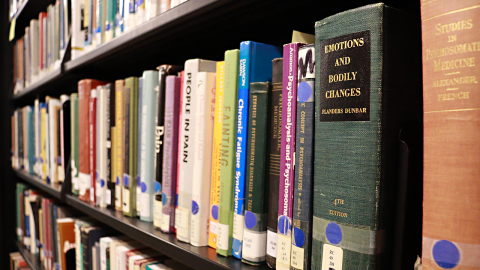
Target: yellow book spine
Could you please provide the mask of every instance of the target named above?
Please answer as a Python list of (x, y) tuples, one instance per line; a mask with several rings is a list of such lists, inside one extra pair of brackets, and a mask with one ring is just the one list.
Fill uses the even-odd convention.
[(47, 118), (46, 111), (46, 107), (45, 107), (41, 109), (41, 154), (40, 152), (42, 167), (41, 166), (42, 172), (42, 180), (46, 181), (47, 177), (47, 168), (46, 151), (46, 139), (47, 141), (46, 134), (46, 120), (47, 122), (46, 116)]
[(215, 110), (214, 129), (213, 133), (212, 154), (211, 184), (210, 204), (209, 235), (208, 245), (216, 250), (217, 246), (217, 231), (219, 203), (220, 181), (220, 161), (222, 134), (223, 105), (224, 87), (224, 61), (217, 62), (216, 75)]
[(123, 156), (124, 151), (123, 146), (124, 146), (123, 133), (124, 126), (123, 120), (124, 116), (123, 109), (123, 88), (124, 84), (123, 80), (121, 81), (116, 81), (116, 92), (115, 96), (116, 100), (115, 105), (115, 134), (116, 140), (114, 145), (115, 151), (115, 162), (116, 174), (115, 182), (116, 180), (115, 193), (115, 209), (119, 211), (123, 211), (122, 188), (123, 190), (123, 167), (124, 169), (123, 161), (124, 157)]

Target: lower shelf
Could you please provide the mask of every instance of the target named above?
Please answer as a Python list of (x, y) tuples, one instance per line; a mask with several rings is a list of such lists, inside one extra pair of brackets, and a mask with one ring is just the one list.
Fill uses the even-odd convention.
[(43, 266), (36, 256), (30, 253), (30, 251), (21, 245), (21, 243), (17, 241), (16, 243), (18, 250), (28, 265), (32, 270), (42, 270), (44, 269)]
[[(211, 270), (216, 269), (255, 270), (264, 270), (269, 269), (266, 265), (258, 266), (251, 266), (243, 263), (239, 260), (232, 257), (227, 258), (217, 255), (216, 250), (208, 247), (195, 247), (189, 244), (178, 241), (174, 234), (165, 234), (154, 228), (153, 223), (144, 222), (136, 218), (125, 217), (122, 213), (114, 210), (101, 208), (93, 206), (80, 200), (76, 197), (71, 195), (66, 195), (63, 202), (93, 218), (142, 243), (186, 265), (195, 269), (207, 269)], [(37, 179), (37, 177), (27, 174), (19, 170), (14, 170), (15, 174), (20, 178), (43, 191), (48, 191), (50, 187)]]

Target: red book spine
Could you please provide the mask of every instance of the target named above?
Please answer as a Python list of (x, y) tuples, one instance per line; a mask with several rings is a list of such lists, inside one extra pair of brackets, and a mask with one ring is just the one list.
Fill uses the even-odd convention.
[(90, 199), (91, 203), (96, 203), (96, 195), (95, 197), (96, 191), (96, 110), (97, 96), (96, 89), (92, 89), (90, 93), (89, 110), (89, 139), (90, 159), (89, 157), (90, 163), (90, 172), (91, 182)]
[(90, 184), (91, 180), (87, 179), (90, 173), (89, 152), (89, 127), (88, 129), (89, 121), (89, 112), (90, 90), (90, 84), (91, 84), (89, 80), (81, 80), (78, 84), (79, 106), (78, 111), (79, 109), (79, 173), (80, 175), (79, 180), (80, 180), (79, 184), (80, 190), (79, 195), (79, 199), (89, 202), (90, 198)]

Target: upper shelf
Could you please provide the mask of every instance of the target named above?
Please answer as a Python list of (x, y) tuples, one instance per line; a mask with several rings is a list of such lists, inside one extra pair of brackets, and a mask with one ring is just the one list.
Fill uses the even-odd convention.
[(61, 186), (57, 186), (55, 187), (47, 184), (39, 178), (36, 176), (29, 174), (22, 170), (13, 169), (15, 175), (23, 180), (28, 183), (34, 186), (40, 190), (59, 200), (61, 199)]

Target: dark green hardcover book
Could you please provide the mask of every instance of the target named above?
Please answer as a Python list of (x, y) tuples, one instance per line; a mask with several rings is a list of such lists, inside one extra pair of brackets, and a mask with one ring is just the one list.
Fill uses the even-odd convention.
[(78, 196), (79, 192), (79, 134), (79, 127), (78, 104), (78, 94), (73, 92), (70, 96), (71, 102), (70, 101), (71, 110), (70, 108), (71, 114), (70, 113), (71, 121), (71, 138), (70, 136), (71, 142), (71, 182), (72, 194)]
[(248, 126), (247, 163), (246, 174), (245, 219), (242, 248), (242, 261), (252, 265), (259, 265), (265, 262), (266, 251), (267, 223), (268, 173), (269, 139), (269, 100), (271, 89), (271, 83), (267, 82), (256, 82), (250, 84)]
[[(138, 156), (137, 152), (138, 142), (137, 136), (138, 136), (138, 77), (130, 77), (125, 80), (125, 121), (125, 147), (126, 151), (125, 160), (124, 190), (123, 191), (123, 209), (124, 215), (131, 217), (136, 217), (136, 193), (137, 179), (136, 179), (138, 163)], [(128, 115), (128, 121), (127, 118), (127, 113)]]
[(269, 153), (269, 164), (268, 187), (269, 187), (268, 200), (267, 242), (266, 257), (267, 265), (271, 268), (276, 268), (276, 259), (277, 229), (278, 215), (279, 193), (280, 167), (281, 141), (282, 105), (283, 58), (277, 58), (272, 61), (272, 88), (270, 102), (270, 110)]
[(393, 255), (395, 218), (397, 209), (396, 200), (399, 175), (398, 150), (398, 138), (402, 126), (421, 118), (422, 89), (416, 85), (421, 82), (420, 63), (417, 57), (420, 51), (418, 39), (407, 26), (412, 19), (400, 11), (380, 3), (346, 11), (316, 22), (315, 27), (315, 60), (317, 66), (315, 74), (315, 145), (313, 230), (312, 239), (312, 269), (395, 269), (391, 263)]
[(107, 152), (107, 190), (105, 195), (106, 199), (107, 208), (111, 209), (115, 209), (115, 180), (112, 175), (112, 167), (114, 158), (112, 155), (112, 148), (114, 147), (112, 141), (112, 130), (115, 126), (115, 94), (114, 83), (108, 83), (105, 87), (107, 91), (107, 108), (106, 112), (107, 116)]
[(310, 269), (311, 257), (312, 213), (313, 173), (313, 159), (314, 113), (314, 87), (315, 77), (314, 44), (299, 47), (298, 60), (299, 82), (297, 90), (296, 122), (295, 165), (295, 172), (293, 214), (293, 221), (291, 259), (291, 269)]

